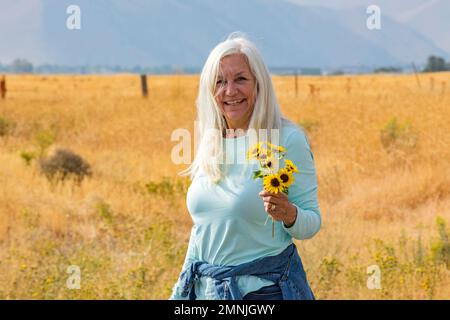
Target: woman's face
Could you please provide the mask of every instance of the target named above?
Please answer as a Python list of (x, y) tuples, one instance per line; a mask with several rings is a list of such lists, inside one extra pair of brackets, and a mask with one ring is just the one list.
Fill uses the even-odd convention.
[(232, 54), (221, 59), (217, 83), (215, 93), (217, 103), (221, 109), (224, 116), (227, 122), (228, 128), (237, 129), (247, 129), (253, 111), (255, 100), (255, 78), (251, 72), (244, 55), (240, 54)]

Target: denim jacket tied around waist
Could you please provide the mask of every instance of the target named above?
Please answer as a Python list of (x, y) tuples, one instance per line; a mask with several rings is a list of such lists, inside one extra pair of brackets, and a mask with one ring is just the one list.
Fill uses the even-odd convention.
[(314, 300), (315, 298), (307, 280), (303, 265), (294, 243), (291, 243), (286, 249), (276, 256), (270, 256), (261, 258), (235, 266), (223, 266), (215, 265), (202, 261), (195, 261), (189, 264), (180, 277), (180, 283), (182, 287), (181, 295), (192, 300), (196, 300), (195, 289), (195, 285), (200, 277), (207, 276), (214, 279), (216, 295), (216, 300), (242, 300), (242, 295), (238, 287), (236, 276), (249, 275), (255, 276), (272, 281), (280, 286), (284, 300)]

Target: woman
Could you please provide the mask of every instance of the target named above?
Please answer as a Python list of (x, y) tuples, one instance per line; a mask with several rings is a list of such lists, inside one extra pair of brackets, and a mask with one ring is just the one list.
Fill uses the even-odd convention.
[[(292, 239), (310, 239), (320, 230), (321, 220), (317, 197), (317, 182), (312, 153), (306, 136), (300, 128), (282, 116), (275, 95), (268, 69), (254, 44), (242, 36), (232, 34), (229, 38), (215, 47), (210, 54), (201, 73), (197, 104), (199, 145), (193, 163), (183, 174), (190, 173), (192, 181), (187, 194), (187, 206), (193, 220), (193, 224), (186, 256), (179, 279), (173, 288), (171, 299), (257, 299), (270, 300), (293, 299), (314, 299), (294, 243)], [(273, 142), (273, 138), (279, 138), (279, 144), (287, 149), (287, 156), (298, 168), (295, 181), (289, 188), (289, 197), (282, 192), (276, 193), (264, 191), (261, 179), (251, 179), (256, 166), (248, 161), (228, 161), (246, 155), (251, 145), (249, 132), (257, 132), (257, 140), (261, 141), (264, 134)], [(271, 223), (267, 223), (268, 214), (275, 222), (273, 238)], [(269, 129), (265, 133), (259, 129)]]

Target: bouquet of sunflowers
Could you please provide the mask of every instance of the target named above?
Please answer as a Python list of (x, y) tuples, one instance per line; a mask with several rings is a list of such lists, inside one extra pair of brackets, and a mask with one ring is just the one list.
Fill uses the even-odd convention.
[[(259, 142), (250, 148), (247, 154), (247, 159), (249, 160), (256, 159), (259, 163), (260, 167), (259, 170), (254, 171), (253, 179), (263, 178), (264, 190), (277, 194), (282, 192), (288, 195), (288, 188), (296, 180), (293, 174), (299, 172), (297, 168), (291, 160), (284, 158), (287, 152), (284, 147), (275, 145), (266, 141), (264, 142)], [(272, 217), (272, 237), (274, 237), (274, 220)], [(284, 159), (284, 167), (280, 168), (279, 164), (281, 159)], [(268, 216), (265, 223), (267, 223)]]

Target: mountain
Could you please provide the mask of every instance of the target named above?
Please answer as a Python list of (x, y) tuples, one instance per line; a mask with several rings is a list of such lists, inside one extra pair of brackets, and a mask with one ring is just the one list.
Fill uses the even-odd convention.
[(297, 4), (303, 6), (318, 6), (331, 8), (338, 9), (350, 9), (354, 8), (363, 7), (367, 8), (367, 6), (372, 5), (378, 5), (381, 9), (382, 13), (386, 13), (392, 17), (396, 14), (402, 11), (406, 10), (410, 10), (418, 7), (430, 1), (435, 1), (433, 0), (289, 0), (289, 2)]
[(446, 58), (450, 56), (446, 51), (436, 46), (435, 42), (421, 33), (410, 27), (406, 27), (395, 20), (386, 15), (382, 16), (381, 30), (370, 30), (365, 26), (365, 22), (368, 16), (364, 8), (355, 8), (353, 9), (340, 10), (336, 18), (340, 24), (344, 26), (349, 30), (363, 38), (369, 43), (378, 48), (382, 48), (390, 55), (398, 59), (400, 62), (405, 64), (413, 62), (420, 64), (426, 61), (428, 56), (432, 53)]
[(440, 47), (450, 53), (450, 18), (449, 20), (450, 12), (450, 1), (446, 0), (432, 0), (414, 10), (410, 10), (399, 16), (398, 20), (420, 32), (425, 35), (427, 35)]
[[(274, 67), (300, 66), (304, 67), (377, 66), (409, 64), (414, 61), (419, 64), (424, 63), (428, 55), (433, 54), (447, 57), (448, 53), (439, 48), (426, 36), (394, 19), (383, 16), (382, 29), (370, 31), (366, 26), (367, 14), (350, 6), (345, 8), (311, 6), (301, 5), (290, 0), (229, 0), (225, 1), (201, 0), (56, 0), (0, 0), (0, 62), (5, 63), (17, 57), (27, 58), (34, 63), (45, 63), (71, 65), (117, 65), (128, 67), (138, 65), (152, 67), (166, 66), (195, 67), (202, 66), (210, 50), (232, 31), (244, 31), (258, 45), (269, 66)], [(81, 30), (70, 30), (66, 28), (66, 7), (75, 3), (81, 7)]]
[(48, 45), (43, 40), (40, 36), (42, 29), (42, 22), (41, 3), (37, 1), (21, 0), (12, 1), (0, 0), (0, 63), (8, 62), (18, 57), (26, 57), (34, 61), (41, 62), (45, 60), (45, 50)]
[(391, 19), (396, 21), (412, 29), (433, 41), (435, 45), (449, 53), (450, 53), (450, 38), (449, 34), (450, 26), (450, 1), (446, 0), (346, 0), (288, 0), (291, 2), (303, 6), (321, 6), (334, 9), (352, 9), (359, 10), (360, 12), (364, 11), (367, 6), (374, 4), (380, 7), (382, 15), (382, 19), (386, 15)]

